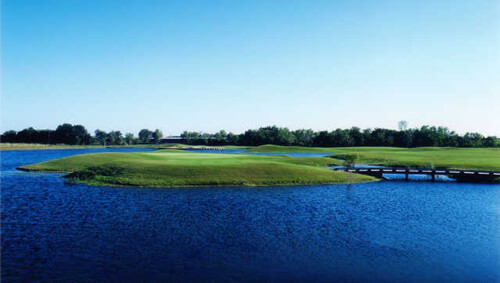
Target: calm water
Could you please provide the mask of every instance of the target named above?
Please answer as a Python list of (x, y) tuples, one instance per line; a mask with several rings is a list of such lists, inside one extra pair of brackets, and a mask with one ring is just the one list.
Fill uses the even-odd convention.
[(97, 187), (65, 184), (60, 175), (18, 172), (13, 169), (20, 165), (97, 150), (2, 151), (1, 200), (2, 208), (2, 276), (5, 281), (53, 280), (74, 281), (94, 280), (99, 281), (167, 280), (178, 281), (295, 281), (299, 280), (316, 281), (409, 281), (498, 282), (500, 278), (500, 186), (449, 182), (383, 182), (367, 184), (287, 187), (157, 189)]

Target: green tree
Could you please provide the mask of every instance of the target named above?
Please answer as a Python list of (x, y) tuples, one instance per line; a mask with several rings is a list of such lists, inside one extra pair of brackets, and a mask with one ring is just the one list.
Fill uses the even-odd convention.
[(398, 129), (401, 131), (406, 131), (408, 128), (408, 122), (404, 120), (400, 121), (398, 123)]
[(139, 139), (139, 141), (142, 143), (150, 143), (151, 140), (153, 136), (153, 132), (147, 129), (143, 129), (141, 130), (140, 131), (138, 135)]
[(214, 137), (210, 134), (208, 133), (202, 133), (201, 135), (201, 139), (205, 145), (209, 144), (210, 140)]
[(121, 132), (119, 131), (111, 131), (108, 135), (108, 144), (115, 145), (123, 145), (124, 143), (125, 142)]
[(477, 133), (466, 133), (463, 138), (465, 147), (482, 147), (483, 145), (483, 141), (484, 137), (481, 134)]
[(227, 141), (227, 137), (228, 135), (225, 130), (221, 130), (214, 135), (215, 138), (215, 142), (219, 145), (225, 144)]
[(240, 144), (239, 143), (239, 136), (234, 134), (230, 132), (230, 133), (227, 134), (227, 144), (234, 145)]
[(106, 146), (108, 137), (107, 136), (108, 134), (104, 131), (97, 129), (94, 133), (96, 138), (101, 145)]
[(200, 142), (202, 138), (201, 139), (201, 134), (198, 132), (194, 132), (184, 131), (181, 135), (182, 138), (185, 139), (187, 144), (194, 144)]
[(135, 143), (135, 138), (133, 134), (131, 133), (126, 133), (125, 136), (125, 143), (129, 145), (131, 145)]
[(156, 144), (159, 144), (161, 139), (163, 136), (163, 134), (161, 130), (157, 129), (152, 133), (152, 136)]
[(348, 134), (352, 142), (352, 145), (356, 146), (360, 146), (364, 145), (364, 136), (361, 132), (361, 129), (358, 127), (350, 127), (352, 128), (348, 130)]
[(359, 159), (359, 155), (357, 154), (351, 154), (344, 156), (344, 165), (347, 167), (354, 167), (354, 166), (357, 162)]
[(9, 130), (9, 131), (4, 132), (1, 137), (0, 141), (3, 142), (18, 142), (17, 136), (17, 132), (13, 130)]
[(309, 129), (300, 129), (298, 130), (292, 132), (292, 133), (295, 137), (295, 144), (300, 146), (304, 146), (308, 147), (313, 145), (314, 139), (316, 135), (313, 130)]
[(90, 144), (91, 138), (90, 134), (87, 131), (84, 126), (80, 125), (77, 125), (73, 126), (73, 135), (75, 135), (76, 139), (76, 144), (81, 145), (86, 144)]
[(71, 145), (82, 144), (89, 144), (91, 139), (90, 135), (85, 128), (81, 125), (76, 125), (74, 126), (70, 124), (66, 123), (65, 124), (59, 125), (54, 133), (54, 139), (56, 143), (62, 143)]

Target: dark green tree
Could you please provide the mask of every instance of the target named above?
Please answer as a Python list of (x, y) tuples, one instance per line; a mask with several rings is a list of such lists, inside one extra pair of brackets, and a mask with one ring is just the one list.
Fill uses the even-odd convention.
[(98, 143), (104, 146), (106, 146), (108, 138), (108, 134), (104, 131), (97, 129), (96, 129), (94, 133), (95, 135), (96, 140), (97, 138)]
[(143, 129), (141, 130), (140, 131), (138, 135), (139, 139), (139, 141), (142, 143), (150, 143), (152, 138), (153, 138), (153, 132), (147, 129)]
[(152, 133), (152, 137), (157, 145), (158, 144), (159, 144), (162, 137), (163, 137), (163, 132), (158, 129), (157, 129)]
[(136, 139), (135, 138), (133, 134), (131, 133), (126, 133), (125, 136), (124, 140), (127, 145), (130, 145), (135, 144)]

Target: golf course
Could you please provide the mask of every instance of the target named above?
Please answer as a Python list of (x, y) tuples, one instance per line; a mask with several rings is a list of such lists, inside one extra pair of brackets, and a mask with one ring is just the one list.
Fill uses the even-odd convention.
[[(235, 154), (197, 153), (198, 152), (171, 149), (148, 152), (118, 153), (99, 153), (78, 155), (30, 165), (20, 166), (20, 170), (31, 171), (67, 173), (65, 177), (69, 180), (92, 185), (159, 187), (224, 186), (298, 185), (319, 184), (338, 184), (377, 181), (373, 177), (342, 172), (335, 172), (325, 167), (333, 165), (343, 165), (343, 159), (353, 159), (356, 163), (421, 168), (478, 169), (500, 171), (500, 149), (470, 148), (402, 148), (380, 147), (313, 148), (265, 145), (247, 149), (244, 153)], [(285, 153), (332, 153), (327, 157), (290, 157)], [(283, 155), (255, 155), (251, 153), (283, 153)]]

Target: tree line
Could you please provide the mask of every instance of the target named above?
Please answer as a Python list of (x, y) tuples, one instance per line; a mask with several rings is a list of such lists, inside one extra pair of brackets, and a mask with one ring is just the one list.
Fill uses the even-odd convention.
[(159, 143), (164, 134), (158, 129), (153, 131), (146, 129), (141, 130), (136, 138), (133, 133), (127, 133), (123, 134), (119, 131), (113, 131), (107, 132), (97, 129), (92, 136), (83, 125), (73, 125), (66, 123), (57, 127), (56, 130), (37, 130), (31, 127), (22, 130), (18, 132), (12, 130), (4, 132), (0, 137), (0, 142), (11, 143), (29, 143), (52, 144), (85, 145), (125, 145)]
[(404, 125), (408, 124), (405, 122), (400, 124), (399, 130), (378, 128), (374, 129), (366, 129), (362, 130), (356, 126), (349, 129), (338, 129), (331, 131), (321, 131), (317, 132), (310, 129), (289, 130), (288, 128), (272, 126), (248, 130), (242, 134), (236, 135), (231, 133), (227, 133), (223, 130), (215, 134), (207, 134), (192, 132), (184, 132), (181, 136), (185, 138), (185, 142), (190, 144), (225, 145), (227, 144), (249, 146), (255, 146), (267, 144), (283, 145), (288, 146), (323, 147), (366, 146), (420, 147), (425, 146), (456, 147), (500, 147), (500, 140), (494, 136), (490, 136), (486, 137), (478, 133), (467, 133), (461, 136), (445, 127), (423, 126), (420, 128), (409, 129)]
[[(467, 133), (461, 136), (445, 127), (423, 126), (419, 128), (408, 128), (406, 121), (400, 121), (398, 130), (378, 128), (372, 129), (362, 129), (355, 127), (348, 129), (338, 129), (331, 131), (314, 131), (310, 129), (289, 130), (285, 127), (271, 126), (248, 130), (241, 134), (236, 134), (222, 130), (213, 134), (208, 133), (184, 131), (179, 142), (194, 145), (231, 145), (254, 146), (269, 144), (281, 145), (329, 147), (356, 146), (384, 146), (407, 147), (436, 146), (459, 147), (500, 147), (500, 139), (494, 136), (484, 136), (478, 133)], [(131, 133), (122, 134), (119, 130), (107, 132), (100, 130), (96, 130), (93, 136), (81, 125), (62, 124), (55, 130), (39, 130), (28, 128), (18, 132), (14, 131), (7, 131), (0, 136), (0, 142), (84, 145), (96, 144), (107, 145), (158, 144), (162, 142), (163, 133), (158, 129), (154, 130), (144, 129), (140, 130), (137, 136)]]

